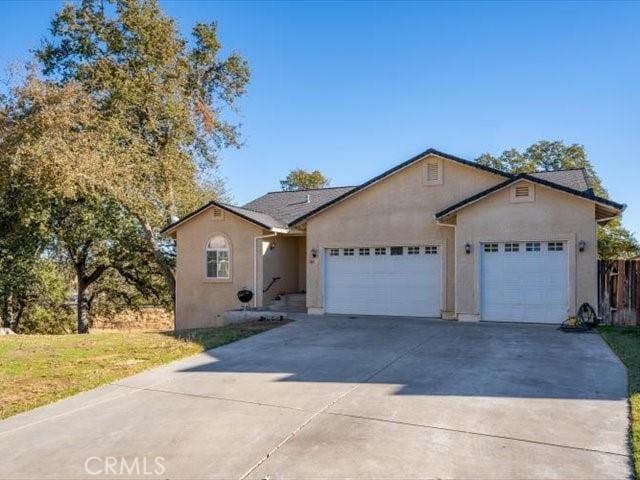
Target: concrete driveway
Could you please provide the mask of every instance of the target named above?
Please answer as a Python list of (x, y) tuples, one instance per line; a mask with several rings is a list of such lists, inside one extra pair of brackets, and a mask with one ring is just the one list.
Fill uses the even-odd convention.
[(252, 479), (277, 478), (302, 479), (339, 478), (403, 479), (416, 478), (477, 479), (618, 479), (631, 477), (627, 440), (628, 418), (625, 369), (597, 334), (565, 334), (548, 325), (470, 324), (418, 319), (325, 317), (308, 317), (286, 326), (115, 383), (1, 422), (0, 427), (0, 478), (83, 478), (108, 477)]

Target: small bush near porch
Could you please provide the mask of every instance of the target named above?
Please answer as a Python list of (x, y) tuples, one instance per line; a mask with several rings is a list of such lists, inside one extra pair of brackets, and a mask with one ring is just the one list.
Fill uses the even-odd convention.
[(87, 335), (13, 335), (0, 337), (0, 418), (4, 418), (140, 372), (153, 367), (212, 348), (236, 341), (281, 325), (286, 322), (257, 322), (248, 324), (177, 332), (100, 332)]
[(640, 479), (640, 327), (626, 327), (604, 326), (599, 328), (600, 333), (625, 365), (628, 371), (629, 393), (631, 412), (631, 436), (636, 477)]

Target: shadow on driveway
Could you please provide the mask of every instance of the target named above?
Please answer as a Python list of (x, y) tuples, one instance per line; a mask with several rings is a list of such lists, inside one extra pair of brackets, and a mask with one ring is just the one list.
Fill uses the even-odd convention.
[(187, 372), (278, 374), (277, 382), (322, 382), (390, 384), (396, 386), (395, 395), (422, 395), (620, 400), (627, 397), (625, 369), (598, 334), (575, 334), (560, 332), (556, 327), (545, 325), (484, 323), (474, 324), (410, 318), (325, 316), (317, 318), (311, 317), (273, 332), (242, 342), (208, 352), (213, 361), (181, 370)]

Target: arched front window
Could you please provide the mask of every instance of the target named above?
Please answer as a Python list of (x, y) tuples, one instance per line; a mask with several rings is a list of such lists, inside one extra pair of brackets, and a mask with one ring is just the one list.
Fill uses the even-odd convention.
[(211, 238), (207, 244), (206, 249), (206, 274), (207, 278), (216, 279), (230, 279), (230, 251), (229, 244), (225, 237), (219, 235)]

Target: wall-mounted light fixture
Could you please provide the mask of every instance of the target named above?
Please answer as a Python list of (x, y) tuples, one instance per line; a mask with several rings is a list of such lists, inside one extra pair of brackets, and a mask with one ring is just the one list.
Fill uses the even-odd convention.
[(586, 247), (586, 242), (584, 240), (580, 240), (578, 243), (578, 246), (579, 252), (584, 252), (584, 251)]
[(311, 251), (311, 255), (313, 258), (317, 258), (318, 253), (317, 249), (312, 249)]
[(468, 243), (466, 243), (465, 246), (465, 252), (466, 254), (470, 254), (471, 252), (471, 245)]
[(276, 243), (275, 241), (270, 243), (269, 248), (270, 250), (274, 250), (276, 247)]

